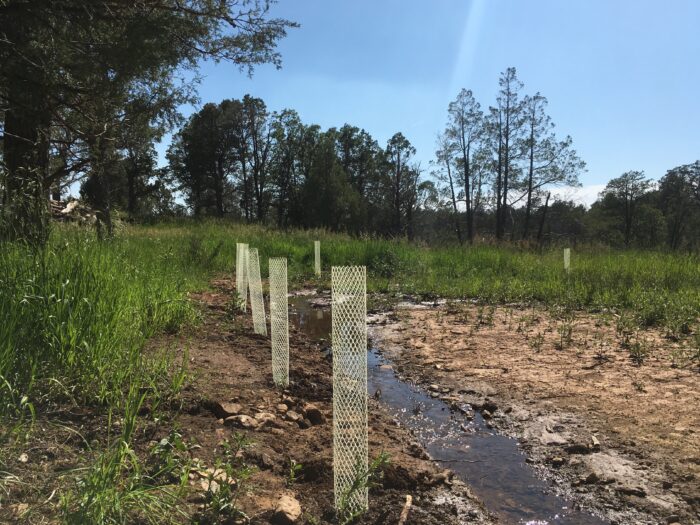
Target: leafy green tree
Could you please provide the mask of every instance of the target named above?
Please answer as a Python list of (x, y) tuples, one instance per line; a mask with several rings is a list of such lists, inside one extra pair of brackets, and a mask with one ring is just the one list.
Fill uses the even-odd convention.
[(478, 150), (478, 145), (484, 131), (483, 122), (483, 114), (480, 108), (480, 104), (476, 101), (471, 90), (462, 89), (455, 101), (449, 104), (448, 113), (449, 119), (445, 134), (452, 143), (452, 147), (447, 149), (442, 148), (443, 155), (450, 151), (456, 153), (456, 162), (461, 174), (462, 194), (466, 209), (467, 239), (472, 244), (474, 236), (474, 193), (480, 190), (472, 180), (477, 170), (474, 169), (474, 156)]
[(670, 248), (675, 250), (683, 248), (699, 247), (700, 243), (700, 160), (695, 163), (679, 166), (669, 170), (659, 182), (658, 193), (658, 205), (665, 218), (667, 226), (667, 241)]
[(435, 164), (436, 169), (432, 172), (432, 176), (442, 185), (437, 188), (447, 194), (452, 210), (452, 220), (459, 245), (463, 243), (460, 221), (460, 216), (458, 204), (459, 191), (458, 182), (456, 179), (455, 154), (455, 144), (449, 140), (446, 134), (440, 134), (437, 139), (436, 161)]
[(326, 132), (321, 134), (314, 152), (311, 168), (304, 184), (302, 195), (305, 211), (303, 224), (307, 227), (324, 227), (337, 231), (347, 230), (356, 232), (356, 221), (359, 211), (359, 196), (350, 183), (339, 159), (336, 152), (337, 130), (332, 128)]
[(638, 210), (640, 202), (653, 186), (652, 181), (646, 178), (643, 171), (629, 171), (609, 181), (602, 193), (598, 207), (615, 219), (620, 228), (624, 245), (629, 247), (633, 238), (633, 227), (637, 218)]
[(274, 201), (277, 213), (277, 225), (282, 228), (289, 225), (293, 217), (298, 217), (298, 211), (294, 208), (298, 206), (302, 184), (302, 173), (300, 164), (306, 128), (296, 111), (286, 109), (272, 116), (272, 128), (273, 148), (271, 162), (271, 170), (275, 191)]
[(576, 152), (572, 147), (572, 140), (570, 136), (561, 141), (557, 140), (554, 131), (554, 124), (546, 113), (547, 99), (538, 93), (533, 96), (526, 96), (523, 102), (524, 122), (524, 136), (522, 140), (523, 156), (527, 161), (525, 188), (524, 192), (525, 204), (525, 210), (523, 230), (523, 238), (529, 237), (533, 204), (537, 193), (549, 186), (563, 184), (571, 186), (579, 185), (578, 176), (585, 168), (585, 163), (578, 156)]
[(419, 174), (417, 169), (410, 165), (411, 158), (415, 155), (416, 150), (401, 132), (393, 134), (387, 143), (386, 149), (388, 193), (390, 197), (392, 218), (391, 231), (394, 235), (401, 235), (405, 233), (415, 202)]
[(517, 186), (519, 172), (516, 163), (521, 153), (518, 147), (523, 131), (524, 118), (523, 111), (523, 104), (520, 94), (523, 84), (517, 77), (516, 68), (510, 67), (499, 77), (499, 89), (496, 106), (489, 108), (487, 131), (491, 135), (490, 143), (495, 155), (495, 178), (494, 191), (496, 203), (496, 238), (500, 240), (504, 235), (506, 223), (509, 211), (509, 192), (513, 186)]
[(70, 131), (78, 133), (87, 153), (89, 167), (100, 191), (104, 217), (109, 228), (109, 202), (104, 198), (108, 193), (109, 175), (115, 164), (116, 125), (127, 122), (122, 110), (135, 93), (145, 92), (153, 96), (154, 106), (177, 106), (176, 100), (186, 89), (177, 78), (182, 69), (196, 70), (201, 59), (227, 60), (249, 70), (256, 64), (271, 62), (279, 65), (280, 58), (274, 47), (293, 24), (285, 20), (267, 18), (270, 2), (266, 0), (149, 0), (138, 2), (61, 0), (28, 2), (21, 0), (4, 0), (0, 5), (0, 26), (4, 29), (0, 43), (0, 104), (4, 109), (3, 156), (5, 167), (3, 182), (3, 222), (5, 235), (41, 244), (47, 236), (46, 194), (52, 182), (49, 176), (52, 125), (68, 126), (77, 121)]

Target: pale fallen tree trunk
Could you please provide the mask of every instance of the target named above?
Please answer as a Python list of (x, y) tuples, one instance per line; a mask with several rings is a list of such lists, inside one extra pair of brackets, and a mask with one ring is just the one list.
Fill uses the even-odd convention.
[(412, 506), (412, 495), (406, 495), (406, 500), (399, 518), (398, 525), (405, 525), (407, 521), (411, 506)]

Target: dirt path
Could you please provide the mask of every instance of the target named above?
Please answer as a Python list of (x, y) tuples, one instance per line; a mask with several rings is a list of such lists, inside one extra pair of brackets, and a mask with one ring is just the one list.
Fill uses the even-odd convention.
[[(131, 445), (145, 469), (159, 443), (175, 443), (171, 434), (176, 431), (183, 446), (178, 454), (197, 467), (190, 471), (185, 503), (180, 507), (186, 515), (173, 514), (167, 518), (176, 522), (207, 524), (242, 524), (290, 523), (276, 510), (285, 495), (288, 511), (298, 504), (300, 512), (293, 524), (336, 524), (333, 505), (331, 363), (323, 357), (319, 344), (294, 330), (290, 335), (290, 387), (283, 392), (272, 384), (270, 340), (253, 334), (251, 315), (231, 310), (232, 284), (229, 280), (214, 281), (212, 291), (190, 296), (202, 308), (202, 324), (191, 332), (154, 338), (146, 351), (168, 348), (189, 359), (189, 372), (194, 376), (182, 394), (182, 410), (160, 406), (156, 422), (145, 406)], [(99, 409), (69, 404), (39, 411), (29, 442), (3, 448), (0, 455), (0, 523), (61, 523), (61, 498), (75, 487), (76, 477), (83, 476), (106, 446), (108, 419)], [(398, 524), (407, 495), (413, 496), (407, 523), (437, 525), (465, 523), (488, 524), (495, 523), (463, 483), (436, 467), (410, 437), (374, 400), (370, 400), (369, 429), (370, 458), (386, 451), (391, 461), (383, 470), (380, 484), (369, 492), (370, 510), (357, 522), (367, 524)], [(239, 471), (252, 469), (247, 483), (234, 485), (235, 506), (246, 514), (246, 519), (224, 517), (228, 498), (207, 499), (207, 488), (213, 487), (218, 495), (226, 482), (221, 473), (225, 464), (234, 464)], [(244, 436), (251, 444), (241, 449), (226, 446), (236, 442), (235, 436)], [(299, 464), (291, 480), (290, 468)], [(119, 421), (112, 421), (114, 428), (119, 429)]]
[[(601, 510), (614, 524), (669, 523), (700, 524), (700, 376), (697, 370), (672, 367), (681, 348), (656, 333), (618, 334), (614, 321), (569, 313), (558, 318), (543, 310), (514, 307), (485, 308), (463, 302), (438, 306), (405, 305), (377, 323), (371, 332), (402, 375), (438, 391), (451, 391), (441, 396), (456, 403), (469, 402), (484, 413), (494, 427), (520, 438), (532, 462), (547, 475), (556, 479), (562, 490), (571, 492), (584, 505)], [(632, 355), (641, 357), (642, 364), (634, 363)]]
[[(176, 420), (185, 438), (200, 445), (200, 458), (210, 465), (215, 461), (217, 446), (234, 432), (242, 432), (255, 443), (246, 453), (246, 461), (258, 468), (251, 480), (252, 491), (239, 502), (253, 523), (269, 523), (281, 496), (288, 495), (299, 501), (303, 514), (298, 523), (333, 523), (333, 505), (331, 380), (332, 372), (330, 362), (323, 358), (319, 345), (293, 330), (290, 336), (290, 388), (283, 392), (273, 386), (271, 373), (269, 338), (254, 335), (250, 315), (231, 311), (230, 304), (232, 293), (231, 282), (222, 280), (214, 283), (215, 291), (192, 296), (206, 310), (203, 325), (181, 343), (189, 346), (190, 366), (197, 375), (187, 412)], [(396, 423), (371, 399), (369, 422), (370, 458), (384, 451), (389, 454), (391, 463), (385, 468), (383, 484), (370, 492), (370, 511), (362, 518), (361, 523), (397, 523), (407, 494), (414, 496), (408, 524), (493, 523), (464, 485), (422, 457), (424, 452), (413, 443), (409, 434)], [(240, 428), (241, 424), (232, 426), (218, 417), (219, 405), (254, 419), (253, 428)], [(292, 461), (302, 465), (294, 483), (289, 485), (289, 468)]]

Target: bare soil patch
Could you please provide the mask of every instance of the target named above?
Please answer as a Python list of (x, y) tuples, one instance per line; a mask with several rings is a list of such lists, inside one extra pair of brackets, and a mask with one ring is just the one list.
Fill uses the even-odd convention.
[(572, 490), (588, 506), (599, 509), (615, 523), (700, 523), (700, 375), (697, 368), (676, 368), (680, 345), (654, 330), (628, 334), (615, 318), (579, 313), (560, 313), (518, 306), (485, 307), (469, 303), (448, 303), (439, 305), (403, 305), (377, 322), (372, 332), (401, 375), (424, 384), (433, 383), (451, 392), (442, 396), (457, 403), (468, 402), (483, 412), (493, 426), (520, 438), (534, 465)]
[[(272, 383), (270, 340), (253, 334), (251, 315), (232, 309), (233, 282), (225, 279), (212, 282), (213, 290), (190, 296), (202, 308), (203, 323), (192, 332), (158, 338), (149, 344), (149, 349), (169, 348), (188, 359), (192, 381), (184, 390), (180, 406), (162, 407), (158, 424), (149, 420), (147, 407), (132, 444), (139, 457), (146, 457), (149, 449), (176, 429), (188, 445), (188, 455), (205, 469), (213, 469), (222, 456), (222, 444), (239, 433), (253, 443), (238, 455), (244, 464), (255, 469), (236, 505), (249, 517), (219, 523), (278, 523), (275, 513), (283, 497), (288, 504), (290, 497), (299, 502), (302, 511), (296, 523), (335, 523), (333, 502), (332, 443), (332, 367), (323, 356), (318, 343), (295, 331), (290, 334), (290, 387), (283, 391)], [(37, 413), (36, 428), (29, 441), (4, 450), (0, 523), (60, 523), (60, 497), (94, 457), (93, 452), (106, 443), (107, 415), (96, 409), (68, 405)], [(413, 495), (408, 523), (435, 524), (494, 523), (465, 485), (429, 461), (407, 433), (374, 400), (370, 400), (369, 441), (371, 458), (383, 451), (389, 453), (390, 463), (383, 471), (381, 484), (370, 491), (370, 509), (358, 523), (397, 523), (408, 494)], [(191, 517), (201, 512), (204, 487), (203, 480), (193, 474), (185, 509)], [(290, 478), (290, 466), (299, 464), (293, 482)]]

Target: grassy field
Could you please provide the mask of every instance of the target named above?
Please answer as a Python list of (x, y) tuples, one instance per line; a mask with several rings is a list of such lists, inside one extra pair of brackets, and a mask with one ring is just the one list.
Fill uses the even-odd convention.
[(510, 247), (481, 246), (460, 248), (428, 249), (403, 242), (353, 238), (321, 232), (280, 232), (259, 227), (209, 222), (202, 224), (175, 224), (126, 228), (111, 242), (98, 244), (91, 233), (69, 228), (56, 228), (48, 248), (39, 254), (15, 245), (4, 245), (0, 260), (0, 360), (3, 412), (18, 414), (37, 401), (31, 392), (69, 393), (84, 402), (120, 406), (124, 385), (133, 380), (150, 382), (140, 351), (145, 341), (155, 333), (177, 331), (181, 325), (194, 322), (197, 314), (186, 299), (186, 292), (205, 287), (211, 276), (234, 272), (235, 242), (246, 242), (260, 249), (263, 276), (267, 275), (267, 258), (274, 256), (287, 256), (291, 285), (313, 280), (313, 239), (321, 238), (325, 285), (330, 265), (367, 265), (371, 291), (411, 294), (427, 297), (471, 298), (489, 302), (534, 302), (595, 310), (629, 311), (640, 325), (660, 326), (677, 335), (691, 330), (700, 312), (700, 263), (694, 255), (644, 252), (594, 252), (573, 250), (571, 274), (564, 273), (561, 249), (538, 253)]
[[(267, 274), (268, 257), (288, 257), (290, 288), (307, 282), (328, 288), (330, 265), (367, 265), (369, 290), (390, 293), (395, 299), (407, 294), (425, 297), (470, 298), (489, 303), (522, 302), (622, 313), (639, 326), (658, 326), (676, 337), (694, 331), (700, 311), (700, 262), (696, 256), (684, 254), (572, 250), (572, 272), (565, 273), (561, 249), (539, 253), (512, 247), (483, 246), (430, 249), (400, 241), (354, 238), (322, 232), (283, 232), (252, 226), (210, 222), (125, 227), (109, 242), (97, 243), (93, 232), (71, 227), (56, 227), (47, 248), (37, 253), (19, 245), (3, 245), (0, 259), (0, 429), (3, 444), (28, 436), (37, 414), (67, 401), (121, 418), (120, 435), (94, 459), (95, 465), (65, 499), (67, 522), (100, 522), (134, 506), (160, 501), (138, 483), (126, 494), (108, 492), (104, 487), (131, 486), (124, 480), (139, 470), (128, 445), (140, 406), (146, 402), (151, 408), (176, 395), (186, 379), (184, 369), (166, 351), (143, 353), (146, 341), (158, 333), (174, 333), (197, 322), (198, 312), (187, 298), (187, 292), (206, 288), (212, 276), (233, 275), (236, 242), (245, 242), (260, 250), (263, 279)], [(313, 276), (313, 242), (321, 239), (324, 274), (320, 280)]]

